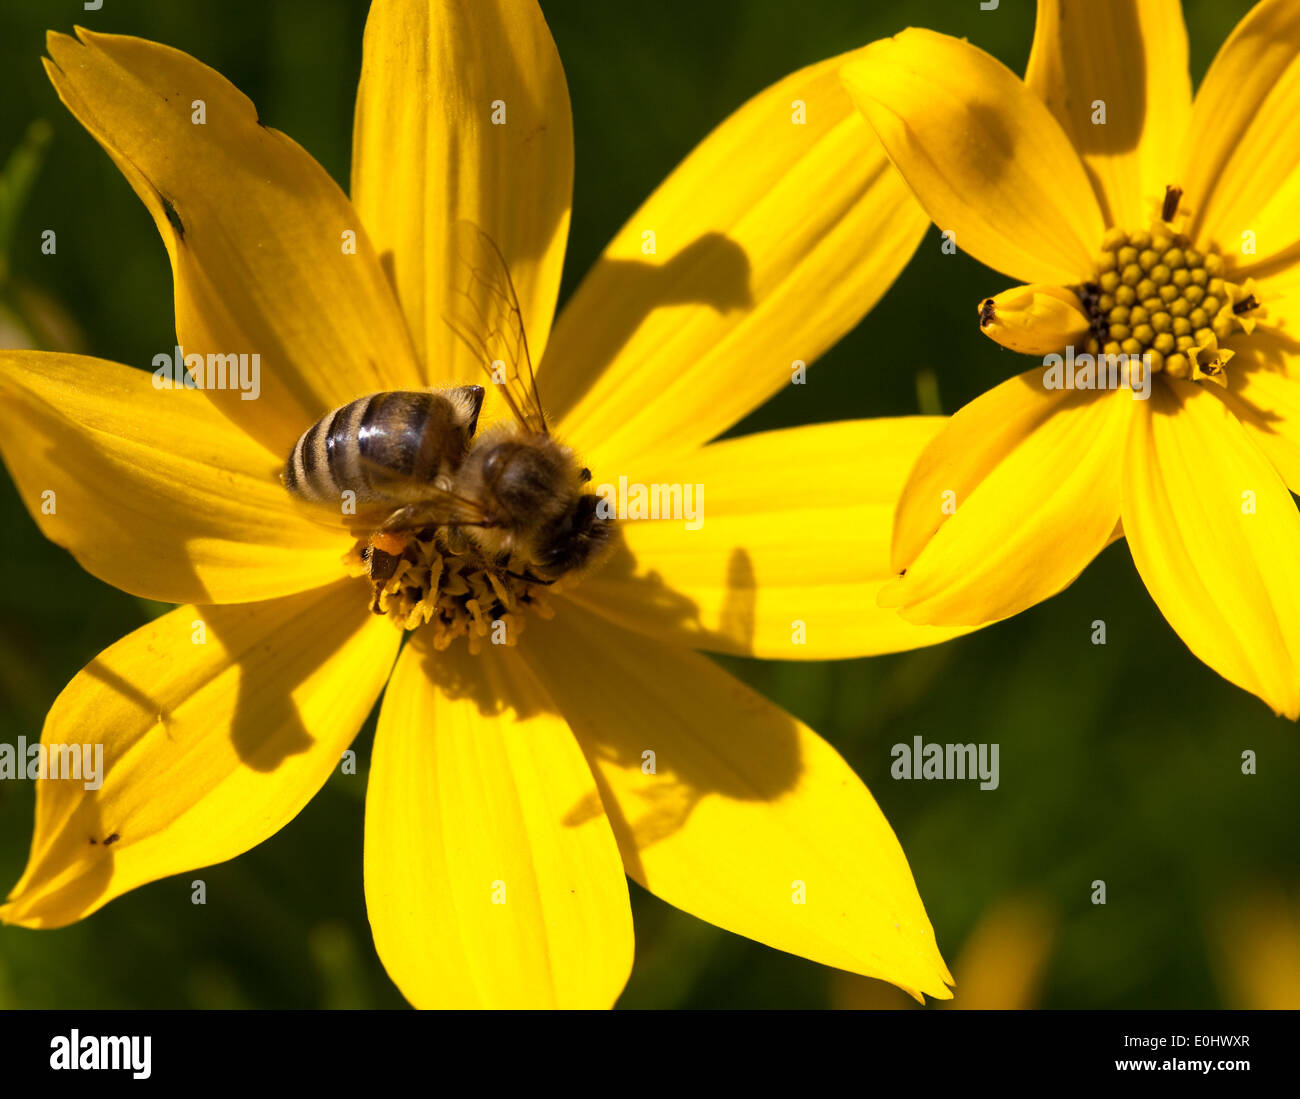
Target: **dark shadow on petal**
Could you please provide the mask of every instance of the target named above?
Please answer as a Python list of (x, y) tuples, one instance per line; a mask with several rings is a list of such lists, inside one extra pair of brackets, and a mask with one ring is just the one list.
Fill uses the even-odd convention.
[(311, 749), (316, 739), (303, 723), (291, 693), (337, 653), (365, 623), (370, 615), (365, 582), (345, 579), (327, 588), (248, 606), (213, 606), (200, 609), (209, 634), (223, 645), (236, 651), (239, 668), (238, 700), (229, 738), (244, 765), (269, 774), (287, 758)]
[[(1137, 148), (1146, 124), (1148, 110), (1145, 50), (1137, 51), (1136, 64), (1124, 66), (1121, 83), (1090, 82), (1086, 78), (1097, 71), (1091, 67), (1092, 60), (1082, 52), (1066, 50), (1061, 54), (1066, 86), (1077, 94), (1065, 103), (1076, 147), (1082, 155), (1123, 153)], [(1104, 37), (1115, 43), (1143, 43), (1137, 7), (1139, 0), (1123, 0), (1119, 4), (1079, 5), (1062, 4), (1062, 37), (1068, 42), (1084, 30), (1072, 27), (1074, 19), (1092, 24), (1090, 38)], [(1105, 123), (1093, 123), (1095, 101), (1105, 102)], [(1159, 49), (1160, 43), (1151, 43), (1148, 48)]]
[[(602, 376), (643, 322), (658, 308), (686, 304), (701, 304), (721, 313), (754, 308), (754, 295), (750, 284), (751, 264), (745, 249), (724, 234), (713, 232), (698, 237), (662, 262), (603, 258), (595, 264), (558, 319), (543, 363), (538, 366), (538, 383), (548, 412), (557, 423), (572, 409)], [(583, 362), (557, 364), (571, 345), (581, 349)], [(599, 303), (616, 303), (614, 308), (597, 309)]]
[[(674, 642), (656, 640), (616, 624), (617, 609), (606, 607), (611, 619), (561, 596), (553, 599), (554, 620), (530, 615), (517, 647), (487, 645), (475, 656), (459, 641), (443, 652), (427, 651), (422, 664), (427, 675), (450, 698), (471, 700), (482, 714), (493, 718), (512, 712), (523, 720), (544, 710), (566, 719), (591, 763), (601, 797), (599, 804), (589, 796), (570, 807), (561, 823), (574, 827), (592, 818), (602, 805), (618, 837), (627, 869), (638, 874), (638, 850), (680, 829), (703, 797), (715, 794), (753, 802), (776, 798), (793, 787), (801, 770), (796, 722), (704, 656), (684, 646), (682, 637), (732, 652), (752, 651), (757, 593), (753, 562), (745, 548), (737, 546), (728, 555), (722, 617), (727, 634), (704, 627), (696, 602), (666, 586), (656, 574), (640, 570), (622, 538), (608, 559), (595, 570), (595, 576), (612, 575), (634, 604), (636, 619), (649, 615)], [(655, 775), (633, 801), (616, 802), (601, 775), (600, 763)], [(692, 698), (684, 676), (708, 685), (706, 697)], [(675, 742), (692, 750), (673, 750), (662, 731), (671, 727)]]
[[(96, 686), (129, 701), (139, 715), (138, 734), (113, 757), (106, 749), (103, 762), (105, 783), (129, 752), (138, 766), (138, 750), (147, 737), (151, 772), (174, 775), (178, 781), (204, 781), (187, 769), (187, 749), (193, 738), (229, 736), (243, 765), (270, 774), (288, 758), (311, 748), (316, 740), (303, 723), (291, 693), (339, 649), (369, 616), (364, 585), (350, 579), (325, 589), (254, 604), (193, 609), (192, 620), (182, 618), (171, 634), (172, 643), (156, 647), (157, 682), (132, 681), (111, 670), (100, 656), (80, 673)], [(96, 793), (89, 791), (77, 802), (49, 848), (37, 859), (33, 889), (76, 866), (76, 875), (50, 896), (83, 912), (95, 903), (110, 883), (115, 852), (134, 839), (131, 819), (105, 819)], [(170, 665), (193, 655), (184, 649), (192, 645), (220, 645), (229, 655), (239, 681), (229, 685), (239, 693), (230, 729), (208, 724), (200, 712), (176, 716), (197, 685), (193, 684), (163, 686)]]

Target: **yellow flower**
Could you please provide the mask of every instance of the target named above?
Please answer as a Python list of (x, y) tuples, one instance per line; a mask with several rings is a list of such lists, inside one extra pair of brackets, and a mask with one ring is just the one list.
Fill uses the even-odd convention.
[(914, 623), (978, 625), (1014, 614), (1062, 590), (1109, 542), (1123, 535), (1153, 600), (1193, 652), (1219, 673), (1293, 719), (1300, 715), (1300, 516), (1288, 489), (1300, 490), (1300, 263), (1300, 226), (1293, 214), (1300, 189), (1300, 6), (1289, 0), (1266, 0), (1251, 11), (1222, 47), (1193, 102), (1187, 68), (1187, 37), (1178, 0), (1109, 0), (1087, 4), (1042, 0), (1026, 80), (965, 41), (914, 28), (865, 49), (843, 69), (845, 84), (935, 223), (955, 235), (956, 246), (1017, 281), (1072, 291), (1089, 323), (1081, 341), (1070, 310), (1022, 307), (1012, 324), (984, 328), (1007, 346), (1055, 354), (963, 407), (926, 448), (900, 500), (891, 557), (900, 578), (881, 598)]
[[(536, 4), (377, 0), (369, 17), (356, 119), (351, 203), (301, 147), (259, 121), (252, 104), (219, 75), (179, 51), (131, 37), (50, 35), (48, 72), (65, 104), (107, 150), (153, 215), (172, 261), (178, 341), (187, 354), (261, 354), (261, 391), (157, 389), (149, 373), (89, 357), (0, 353), (0, 449), (41, 529), (97, 577), (144, 598), (182, 604), (94, 658), (52, 705), (44, 745), (104, 743), (103, 785), (41, 780), (30, 861), (0, 918), (32, 928), (67, 925), (142, 883), (234, 857), (278, 831), (322, 786), (383, 692), (367, 792), (364, 890), (379, 957), (415, 1005), (610, 1005), (623, 987), (633, 958), (627, 875), (686, 912), (780, 949), (941, 998), (950, 980), (900, 846), (868, 791), (831, 746), (696, 650), (790, 659), (858, 656), (931, 643), (961, 631), (911, 625), (875, 605), (888, 571), (888, 528), (907, 471), (941, 419), (844, 422), (711, 442), (828, 348), (878, 300), (919, 243), (927, 222), (838, 82), (842, 56), (797, 72), (746, 103), (685, 160), (616, 236), (551, 330), (569, 222), (573, 153), (568, 89), (549, 31)], [(671, 520), (620, 523), (621, 545), (610, 561), (551, 599), (552, 619), (531, 615), (517, 646), (432, 646), (427, 628), (405, 633), (368, 609), (370, 588), (342, 565), (354, 539), (301, 516), (277, 477), (297, 437), (332, 407), (379, 390), (482, 381), (481, 365), (443, 323), (454, 226), (463, 218), (481, 225), (508, 258), (552, 427), (602, 482), (705, 484), (705, 522), (697, 531)], [(491, 385), (482, 423), (505, 412)]]
[(1220, 901), (1205, 923), (1210, 946), (1211, 966), (1225, 1006), (1237, 1010), (1294, 1010), (1300, 1007), (1300, 907), (1296, 905), (1294, 885), (1287, 889), (1275, 883), (1258, 881), (1239, 884)]

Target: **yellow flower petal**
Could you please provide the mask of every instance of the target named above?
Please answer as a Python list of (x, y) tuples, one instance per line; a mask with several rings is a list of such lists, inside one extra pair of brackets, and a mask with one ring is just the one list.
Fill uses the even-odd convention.
[(377, 950), (391, 976), (411, 1002), (421, 1007), (611, 1007), (632, 968), (633, 940), (630, 907), (621, 860), (590, 769), (564, 720), (516, 652), (492, 649), (473, 657), (460, 644), (438, 654), (414, 642), (401, 655), (381, 711), (367, 796), (365, 840), (365, 894)]
[(1128, 391), (1045, 390), (1042, 367), (1006, 381), (960, 410), (921, 455), (904, 490), (895, 525), (893, 563), (904, 576), (882, 590), (881, 601), (914, 622), (977, 625), (1013, 615), (1064, 589), (1111, 540), (1119, 513), (1118, 465), (1130, 408), (1135, 402)]
[(352, 174), (352, 198), (396, 285), (429, 385), (482, 380), (482, 367), (445, 324), (453, 226), (461, 217), (474, 221), (490, 235), (505, 255), (519, 299), (533, 360), (540, 363), (555, 308), (569, 224), (573, 173), (572, 121), (566, 81), (552, 37), (535, 0), (375, 0), (368, 17), (355, 122)]
[[(1296, 338), (1300, 335), (1300, 263), (1278, 263), (1278, 270), (1253, 281), (1253, 290), (1264, 308), (1254, 315), (1258, 320), (1259, 329), (1280, 335), (1284, 344), (1290, 343), (1289, 351), (1294, 352), (1300, 345)], [(1249, 350), (1253, 341), (1243, 350)]]
[(181, 607), (142, 627), (101, 653), (59, 694), (46, 720), (43, 745), (102, 745), (102, 787), (87, 791), (84, 779), (52, 778), (37, 783), (36, 825), (27, 869), (0, 912), (0, 920), (32, 927), (58, 927), (80, 919), (132, 888), (169, 875), (231, 859), (272, 835), (294, 817), (325, 781), (378, 698), (401, 638), (389, 622), (368, 614), (364, 590), (353, 580), (271, 602), (225, 607)]
[(664, 900), (719, 927), (828, 965), (891, 981), (913, 994), (947, 998), (949, 978), (902, 849), (869, 792), (840, 756), (821, 738), (698, 654), (667, 646), (618, 628), (570, 604), (552, 620), (531, 623), (519, 646), (574, 729), (594, 770), (629, 874)]
[(1236, 1010), (1295, 1010), (1300, 1008), (1300, 909), (1288, 891), (1270, 882), (1251, 882), (1229, 891), (1216, 902), (1207, 927), (1216, 979), (1224, 1006)]
[[(365, 393), (417, 384), (419, 374), (397, 301), (354, 209), (322, 168), (288, 137), (259, 123), (254, 105), (219, 74), (180, 51), (145, 40), (79, 31), (81, 40), (50, 33), (46, 69), (64, 103), (110, 155), (153, 215), (171, 259), (174, 278), (177, 337), (186, 355), (259, 354), (260, 394), (244, 400), (238, 388), (206, 390), (218, 407), (277, 454), (286, 457), (298, 435), (329, 409)], [(200, 100), (206, 121), (195, 124)]]
[(204, 396), (191, 390), (156, 390), (151, 374), (105, 361), (71, 355), (0, 351), (0, 449), (27, 508), (48, 538), (68, 549), (91, 574), (130, 593), (166, 602), (232, 603), (253, 601), (321, 586), (343, 576), (341, 559), (352, 540), (318, 526), (298, 511), (277, 478), (282, 463), (218, 412)]
[(1081, 156), (1098, 195), (1107, 224), (1140, 228), (1149, 224), (1168, 184), (1182, 184), (1174, 175), (1177, 155), (1191, 115), (1192, 96), (1188, 66), (1187, 36), (1180, 0), (1098, 0), (1082, 5), (1065, 0), (1039, 0), (1035, 37), (1024, 82), (1045, 102)]
[(621, 230), (563, 311), (538, 379), (543, 400), (563, 421), (562, 432), (601, 479), (607, 480), (658, 451), (687, 451), (714, 438), (791, 381), (800, 364), (810, 364), (868, 313), (907, 263), (925, 231), (925, 219), (836, 78), (843, 56), (802, 69), (758, 94), (718, 126), (663, 183)]
[[(1245, 17), (1221, 47), (1197, 93), (1182, 158), (1184, 185), (1194, 213), (1188, 229), (1196, 239), (1212, 242), (1245, 265), (1258, 265), (1300, 243), (1295, 207), (1300, 200), (1300, 7), (1291, 0), (1262, 0)], [(1243, 250), (1248, 238), (1254, 252)]]
[(1076, 284), (1093, 273), (1093, 252), (1099, 247), (1105, 227), (1097, 199), (1073, 145), (1044, 104), (1005, 66), (968, 42), (912, 27), (891, 39), (874, 43), (843, 70), (843, 81), (939, 229), (955, 233), (955, 246), (998, 271), (1026, 283)]
[(1150, 405), (1133, 417), (1130, 441), (1123, 460), (1123, 518), (1126, 536), (1138, 571), (1163, 614), (1194, 654), (1228, 680), (1260, 697), (1277, 712), (1294, 719), (1300, 715), (1300, 600), (1296, 566), (1300, 558), (1300, 514), (1277, 473), (1222, 402), (1193, 383), (1170, 381), (1169, 386), (1156, 386)]
[(572, 590), (571, 597), (616, 622), (667, 642), (776, 659), (819, 659), (860, 656), (907, 649), (946, 640), (962, 631), (915, 626), (875, 604), (880, 585), (893, 578), (888, 553), (895, 506), (912, 463), (945, 421), (935, 416), (820, 424), (719, 442), (655, 468), (646, 485), (689, 486), (699, 505), (699, 529), (689, 529), (685, 519), (629, 520), (620, 525), (626, 549)]
[(1283, 480), (1293, 492), (1300, 491), (1300, 377), (1295, 370), (1273, 369), (1261, 365), (1249, 370), (1240, 368), (1242, 360), (1238, 357), (1227, 372), (1227, 389), (1214, 388), (1211, 392), (1220, 397), (1266, 455)]

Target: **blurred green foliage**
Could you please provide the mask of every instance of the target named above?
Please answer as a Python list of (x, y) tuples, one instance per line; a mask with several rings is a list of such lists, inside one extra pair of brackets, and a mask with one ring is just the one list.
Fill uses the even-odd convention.
[[(1050, 1007), (1202, 1007), (1241, 1004), (1223, 959), (1254, 948), (1248, 930), (1224, 945), (1223, 906), (1267, 890), (1295, 911), (1300, 757), (1296, 729), (1195, 661), (1153, 607), (1122, 543), (1112, 547), (1064, 594), (1012, 621), (934, 650), (827, 665), (725, 661), (739, 675), (822, 732), (866, 780), (903, 842), (945, 955), (961, 976), (963, 948), (984, 916), (1009, 897), (1028, 896), (1052, 916), (1040, 987), (1029, 1000)], [(0, 12), (0, 163), (39, 119), (52, 127), (46, 162), (12, 228), (11, 276), (63, 303), (96, 356), (143, 365), (173, 341), (170, 271), (150, 218), (107, 157), (59, 104), (39, 65), (45, 28), (88, 27), (149, 37), (186, 50), (225, 74), (257, 103), (262, 118), (305, 145), (345, 187), (365, 3), (342, 0), (109, 0), (94, 14), (74, 2), (6, 0)], [(371, 946), (360, 885), (364, 768), (358, 777), (338, 775), (284, 832), (236, 861), (140, 888), (81, 924), (55, 933), (0, 929), (0, 1006), (397, 1006), (402, 1003)], [(967, 37), (1022, 72), (1032, 36), (1032, 4), (1006, 2), (990, 13), (971, 0), (650, 0), (544, 0), (569, 80), (576, 123), (577, 187), (563, 294), (570, 293), (607, 240), (648, 192), (730, 109), (791, 70), (916, 24)], [(938, 399), (948, 413), (1019, 368), (1020, 360), (979, 336), (974, 306), (1008, 281), (964, 256), (945, 256), (933, 229), (909, 269), (871, 315), (808, 375), (738, 427), (741, 432), (856, 416), (913, 414)], [(38, 534), (7, 477), (0, 477), (0, 698), (0, 741), (35, 738), (56, 692), (98, 651), (158, 611), (91, 578)], [(882, 984), (860, 989), (829, 970), (738, 938), (679, 913), (633, 886), (638, 958), (623, 1006), (823, 1006), (848, 1002), (909, 1003)], [(972, 783), (895, 782), (889, 775), (891, 745), (915, 737), (1001, 744), (1001, 786), (985, 793)], [(34, 804), (30, 782), (0, 782), (0, 887), (15, 882), (24, 864)], [(1246, 0), (1188, 0), (1193, 74), (1198, 81), (1219, 43), (1249, 6)], [(189, 880), (208, 882), (207, 906), (189, 904)], [(58, 230), (58, 255), (41, 255), (40, 232)], [(1108, 904), (1090, 904), (1092, 880), (1107, 881)], [(1242, 750), (1258, 753), (1258, 775), (1241, 774)], [(1095, 619), (1107, 622), (1107, 645), (1090, 643)], [(367, 759), (374, 720), (355, 745)]]

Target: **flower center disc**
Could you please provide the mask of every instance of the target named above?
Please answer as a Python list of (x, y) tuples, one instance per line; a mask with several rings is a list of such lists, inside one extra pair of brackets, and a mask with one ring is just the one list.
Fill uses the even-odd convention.
[(471, 654), (479, 652), (485, 639), (494, 644), (515, 645), (524, 627), (525, 610), (531, 609), (548, 618), (552, 615), (547, 593), (557, 587), (557, 581), (534, 576), (527, 561), (514, 557), (489, 563), (475, 547), (450, 527), (426, 527), (411, 535), (397, 555), (360, 540), (345, 559), (351, 574), (370, 576), (373, 594), (371, 611), (389, 616), (402, 629), (431, 628), (434, 649), (445, 650), (457, 637), (466, 637)]
[(1150, 229), (1133, 232), (1112, 228), (1103, 239), (1096, 280), (1083, 285), (1077, 292), (1091, 323), (1085, 346), (1089, 353), (1148, 355), (1152, 370), (1177, 378), (1207, 379), (1224, 385), (1223, 368), (1235, 352), (1220, 345), (1233, 334), (1254, 329), (1248, 314), (1259, 306), (1252, 292), (1224, 279), (1224, 259), (1215, 251), (1202, 252), (1193, 248), (1189, 239), (1162, 222)]

